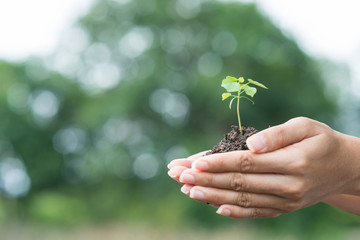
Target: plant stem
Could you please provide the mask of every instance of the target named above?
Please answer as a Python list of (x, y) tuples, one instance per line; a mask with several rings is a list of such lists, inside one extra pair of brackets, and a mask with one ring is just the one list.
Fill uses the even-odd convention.
[(239, 106), (240, 96), (240, 91), (238, 91), (238, 94), (237, 99), (238, 97), (237, 102), (237, 112), (239, 127), (241, 135), (242, 135), (242, 130), (240, 116)]

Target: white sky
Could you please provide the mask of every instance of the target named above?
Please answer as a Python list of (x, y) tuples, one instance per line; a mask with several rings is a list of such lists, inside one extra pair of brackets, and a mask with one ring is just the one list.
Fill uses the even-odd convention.
[(264, 12), (272, 18), (275, 24), (287, 32), (291, 34), (304, 49), (311, 54), (336, 60), (343, 60), (347, 61), (360, 53), (360, 16), (359, 12), (360, 6), (360, 1), (354, 0), (303, 0), (299, 1), (279, 0), (257, 0)]
[[(328, 59), (336, 63), (343, 64), (349, 68), (350, 80), (350, 86), (343, 86), (344, 90), (343, 97), (353, 99), (350, 101), (360, 101), (360, 16), (359, 12), (360, 6), (360, 1), (354, 0), (298, 0), (294, 1), (288, 0), (247, 0), (245, 1), (257, 2), (264, 13), (270, 17), (275, 24), (294, 39), (305, 52), (315, 57)], [(348, 79), (337, 79), (337, 83), (341, 83)]]
[[(273, 20), (287, 34), (296, 40), (300, 46), (309, 54), (318, 57), (322, 57), (348, 64), (352, 72), (352, 77), (357, 88), (360, 89), (360, 52), (360, 16), (358, 12), (360, 8), (360, 1), (353, 0), (261, 0), (237, 0), (248, 2), (257, 2), (261, 10)], [(0, 59), (11, 61), (21, 61), (32, 55), (41, 56), (50, 55), (56, 48), (62, 32), (79, 18), (87, 12), (94, 0), (7, 0), (0, 0)]]
[(0, 0), (0, 59), (11, 61), (21, 61), (32, 55), (41, 56), (49, 55), (56, 47), (62, 31), (69, 27), (80, 16), (86, 13), (94, 0)]

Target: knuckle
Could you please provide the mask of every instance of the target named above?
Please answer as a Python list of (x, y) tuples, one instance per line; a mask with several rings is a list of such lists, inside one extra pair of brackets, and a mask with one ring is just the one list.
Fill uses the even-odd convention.
[(327, 144), (323, 144), (321, 153), (325, 154), (328, 153), (333, 152), (332, 149), (336, 149), (336, 147), (339, 143), (337, 140), (335, 135), (334, 132), (330, 131), (332, 132), (328, 131), (330, 132), (324, 132), (324, 133), (320, 135), (321, 143), (325, 143)]
[(289, 202), (284, 204), (283, 207), (284, 205), (283, 211), (284, 209), (284, 213), (289, 213), (294, 211), (300, 208), (301, 205), (299, 201), (292, 201), (294, 202)]
[(288, 122), (289, 122), (297, 124), (306, 125), (312, 122), (312, 120), (306, 117), (300, 116), (301, 117), (297, 117), (289, 120)]
[(241, 193), (237, 194), (237, 197), (236, 201), (237, 205), (241, 206), (242, 207), (247, 208), (251, 206), (250, 197), (249, 193), (243, 192), (239, 192)]
[(334, 133), (332, 132), (324, 132), (322, 135), (322, 142), (329, 143), (331, 143), (334, 138)]
[(309, 166), (309, 159), (307, 155), (307, 153), (301, 152), (300, 151), (296, 153), (297, 157), (291, 161), (290, 160), (287, 164), (287, 168), (291, 171), (290, 172), (300, 175), (304, 175), (306, 172)]
[(313, 120), (312, 120), (314, 123), (312, 127), (316, 130), (318, 131), (316, 132), (332, 132), (332, 131), (331, 127), (324, 123)]
[(285, 139), (286, 134), (287, 136), (287, 130), (285, 126), (281, 125), (277, 128), (276, 136), (281, 139), (280, 140), (282, 143)]
[(247, 151), (245, 151), (241, 154), (239, 154), (239, 157), (237, 163), (237, 168), (239, 172), (248, 172), (252, 170), (253, 168), (253, 161), (251, 153)]
[(261, 210), (258, 208), (254, 208), (251, 210), (250, 217), (253, 218), (260, 218), (261, 216)]
[(302, 122), (303, 124), (307, 124), (312, 121), (311, 119), (306, 117), (301, 116), (297, 118), (299, 122)]
[(241, 191), (246, 189), (246, 184), (245, 180), (244, 175), (235, 173), (233, 173), (230, 178), (230, 188), (236, 191)]
[(286, 123), (290, 123), (296, 125), (301, 128), (305, 129), (307, 131), (314, 127), (314, 123), (317, 122), (309, 118), (300, 116), (302, 117), (297, 117), (290, 120)]
[(298, 181), (294, 184), (292, 184), (288, 186), (285, 190), (285, 195), (291, 199), (299, 200), (303, 198), (305, 194), (305, 189), (304, 184), (300, 181)]
[(206, 186), (212, 186), (214, 183), (214, 175), (212, 174), (205, 174), (203, 175), (207, 177), (204, 177), (202, 180), (204, 182), (201, 182), (201, 180), (202, 179), (198, 179), (198, 183), (199, 182), (203, 184)]

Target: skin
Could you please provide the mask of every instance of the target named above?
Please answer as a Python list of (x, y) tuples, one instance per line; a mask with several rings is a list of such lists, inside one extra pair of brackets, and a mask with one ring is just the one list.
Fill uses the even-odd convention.
[(209, 203), (217, 209), (218, 214), (238, 219), (245, 218), (263, 218), (274, 217), (323, 202), (360, 216), (360, 139), (337, 132), (324, 124), (304, 117), (299, 117), (277, 126), (269, 128), (250, 137), (247, 142), (250, 151), (237, 151), (205, 156), (204, 152), (192, 156), (186, 159), (175, 159), (169, 165), (169, 176), (183, 185), (181, 191), (196, 200)]

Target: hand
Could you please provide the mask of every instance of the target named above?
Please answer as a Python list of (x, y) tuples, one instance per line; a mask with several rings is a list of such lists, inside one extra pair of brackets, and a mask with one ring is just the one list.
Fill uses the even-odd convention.
[(179, 176), (177, 180), (183, 184), (182, 191), (194, 199), (219, 205), (218, 213), (235, 218), (272, 217), (316, 204), (321, 201), (337, 194), (360, 194), (359, 176), (360, 172), (359, 151), (359, 139), (344, 135), (333, 130), (324, 124), (305, 118), (295, 118), (284, 124), (264, 130), (248, 139), (247, 143), (251, 151), (240, 151), (211, 155), (189, 159), (177, 160), (169, 164), (170, 172), (177, 168)]

